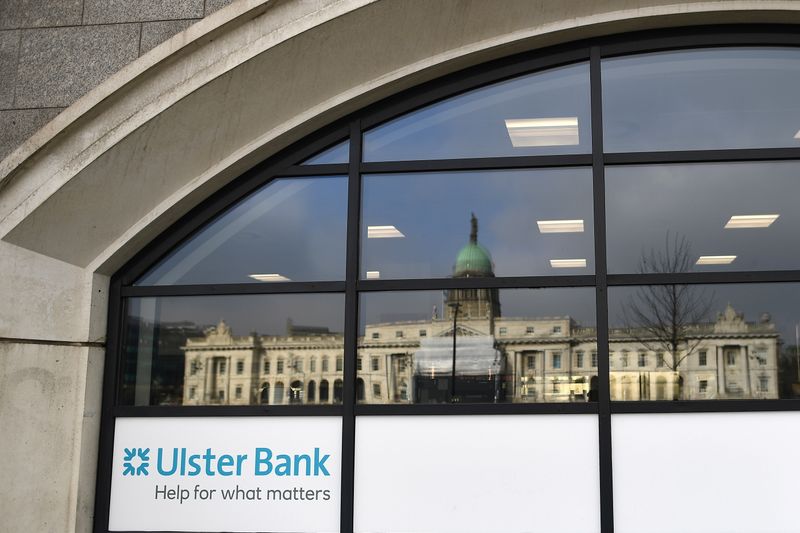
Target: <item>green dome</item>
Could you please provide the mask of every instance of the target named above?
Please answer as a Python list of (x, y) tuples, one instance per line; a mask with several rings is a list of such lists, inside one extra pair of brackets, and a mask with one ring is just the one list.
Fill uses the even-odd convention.
[(459, 251), (454, 268), (454, 276), (490, 276), (493, 274), (492, 261), (489, 251), (479, 244), (470, 242)]
[(454, 277), (493, 277), (493, 265), (490, 252), (477, 242), (477, 219), (473, 213), (471, 220), (471, 230), (469, 243), (460, 250), (457, 256), (454, 268)]

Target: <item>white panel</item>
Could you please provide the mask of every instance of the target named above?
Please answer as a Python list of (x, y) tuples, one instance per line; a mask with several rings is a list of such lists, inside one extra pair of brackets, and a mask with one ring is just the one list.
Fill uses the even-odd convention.
[(430, 416), (358, 417), (356, 428), (355, 509), (355, 532), (449, 533), (525, 532), (572, 533), (596, 532), (600, 530), (597, 416), (593, 415), (512, 415), (508, 416)]
[[(341, 476), (341, 419), (337, 417), (279, 417), (175, 418), (120, 418), (116, 420), (109, 527), (110, 530), (228, 531), (317, 532), (339, 531), (339, 521)], [(291, 463), (287, 470), (282, 466)]]
[(612, 416), (615, 533), (764, 533), (797, 531), (798, 485), (800, 478), (800, 413), (790, 412), (764, 413), (733, 413), (618, 415)]

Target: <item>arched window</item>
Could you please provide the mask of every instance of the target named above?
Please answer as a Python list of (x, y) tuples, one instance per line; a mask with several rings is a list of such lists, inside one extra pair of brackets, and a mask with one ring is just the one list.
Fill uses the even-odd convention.
[(357, 378), (356, 383), (356, 401), (363, 401), (365, 396), (365, 391), (364, 393), (365, 386), (363, 378)]
[(329, 383), (327, 380), (323, 380), (320, 382), (319, 395), (319, 399), (320, 403), (329, 403)]
[(277, 382), (274, 387), (274, 404), (279, 405), (284, 403), (284, 396), (285, 398), (284, 390), (284, 386), (283, 382)]
[(298, 380), (292, 382), (290, 386), (289, 397), (289, 403), (296, 404), (303, 403), (303, 382)]
[(269, 383), (265, 382), (261, 385), (260, 391), (259, 400), (261, 404), (269, 404), (269, 397), (270, 387)]
[(334, 403), (341, 403), (343, 400), (343, 384), (342, 380), (338, 379), (334, 381), (333, 395), (333, 399)]
[(316, 400), (316, 384), (314, 380), (310, 380), (307, 385), (307, 393), (306, 395), (307, 403), (314, 403)]

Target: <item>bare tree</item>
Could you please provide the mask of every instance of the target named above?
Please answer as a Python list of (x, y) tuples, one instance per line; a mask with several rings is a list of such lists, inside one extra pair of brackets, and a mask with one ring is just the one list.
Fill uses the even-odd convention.
[[(646, 285), (638, 288), (623, 310), (623, 315), (633, 338), (650, 351), (665, 352), (670, 355), (663, 358), (663, 365), (677, 374), (681, 365), (694, 351), (702, 340), (699, 334), (700, 325), (707, 321), (713, 305), (714, 294), (696, 285)], [(689, 244), (685, 237), (677, 235), (671, 236), (667, 231), (663, 250), (651, 250), (649, 254), (642, 253), (639, 268), (640, 273), (674, 273), (685, 272), (690, 269), (692, 257)], [(680, 399), (683, 393), (682, 378), (678, 374), (678, 388), (675, 399)]]

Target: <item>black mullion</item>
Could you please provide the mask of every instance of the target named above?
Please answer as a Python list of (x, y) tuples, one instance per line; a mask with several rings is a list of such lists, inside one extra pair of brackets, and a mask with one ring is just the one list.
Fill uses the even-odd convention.
[(217, 284), (137, 286), (121, 287), (121, 297), (192, 296), (266, 294), (319, 293), (345, 292), (345, 281), (332, 281), (330, 282), (291, 282), (267, 283)]
[(111, 281), (109, 289), (109, 310), (107, 326), (101, 414), (98, 451), (99, 455), (96, 481), (93, 528), (93, 532), (108, 532), (109, 521), (111, 486), (113, 463), (113, 450), (115, 427), (115, 406), (117, 402), (117, 396), (119, 377), (119, 368), (118, 362), (121, 356), (121, 345), (124, 310), (124, 302), (120, 295), (120, 278), (114, 277)]
[(800, 270), (788, 270), (784, 271), (752, 271), (730, 272), (701, 272), (667, 273), (625, 274), (616, 274), (608, 275), (608, 286), (653, 285), (688, 284), (716, 284), (739, 283), (769, 283), (796, 282), (800, 281)]
[(439, 290), (444, 289), (479, 288), (539, 288), (562, 287), (595, 287), (595, 275), (573, 276), (510, 277), (490, 278), (461, 278), (374, 280), (359, 280), (357, 284), (358, 290), (362, 292), (375, 291)]
[(600, 42), (600, 50), (603, 57), (693, 48), (740, 46), (793, 46), (800, 45), (800, 37), (795, 26), (762, 24), (743, 27), (731, 27), (732, 29), (720, 31), (720, 26), (705, 26), (705, 27), (656, 30), (624, 34), (603, 38)]
[(596, 315), (598, 366), (598, 402), (599, 406), (598, 427), (599, 451), (601, 532), (606, 533), (614, 533), (613, 506), (613, 485), (611, 424), (608, 339), (608, 317), (606, 231), (605, 206), (605, 188), (603, 146), (602, 103), (602, 91), (600, 50), (597, 46), (591, 48), (590, 67), (590, 82), (593, 172), (593, 197), (595, 241)]
[(480, 158), (467, 158), (399, 161), (363, 162), (359, 166), (362, 173), (390, 173), (489, 170), (518, 169), (557, 167), (565, 167), (588, 166), (592, 164), (592, 154), (575, 154), (569, 155), (513, 156), (504, 156)]
[(236, 417), (259, 416), (341, 416), (343, 411), (341, 406), (335, 405), (244, 405), (238, 406), (224, 405), (206, 406), (117, 406), (114, 410), (114, 416), (118, 418), (123, 417)]
[(800, 148), (791, 147), (783, 148), (740, 148), (706, 150), (660, 151), (611, 153), (604, 154), (604, 162), (608, 165), (619, 165), (674, 164), (705, 163), (774, 161), (783, 160), (795, 160), (800, 159)]
[(306, 165), (298, 165), (285, 168), (281, 171), (280, 176), (289, 177), (307, 177), (333, 175), (345, 175), (349, 172), (348, 164), (328, 164)]
[(362, 149), (361, 123), (356, 119), (350, 125), (349, 179), (348, 188), (347, 251), (345, 302), (344, 366), (342, 433), (342, 466), (340, 526), (340, 533), (349, 533), (353, 532), (354, 516), (355, 421), (355, 387), (357, 370), (356, 366), (358, 334), (358, 301), (357, 282), (359, 275), (359, 247), (361, 196), (361, 176), (359, 171)]
[(800, 399), (783, 399), (765, 400), (745, 399), (743, 400), (693, 400), (671, 401), (618, 401), (612, 402), (611, 407), (612, 412), (621, 414), (646, 413), (654, 414), (661, 413), (727, 413), (791, 411), (800, 411)]
[(391, 404), (356, 404), (355, 411), (358, 416), (397, 416), (420, 415), (467, 415), (554, 414), (598, 414), (598, 406), (596, 402), (588, 402), (584, 403), (505, 403), (495, 404), (491, 403), (438, 404), (409, 404), (405, 405)]

